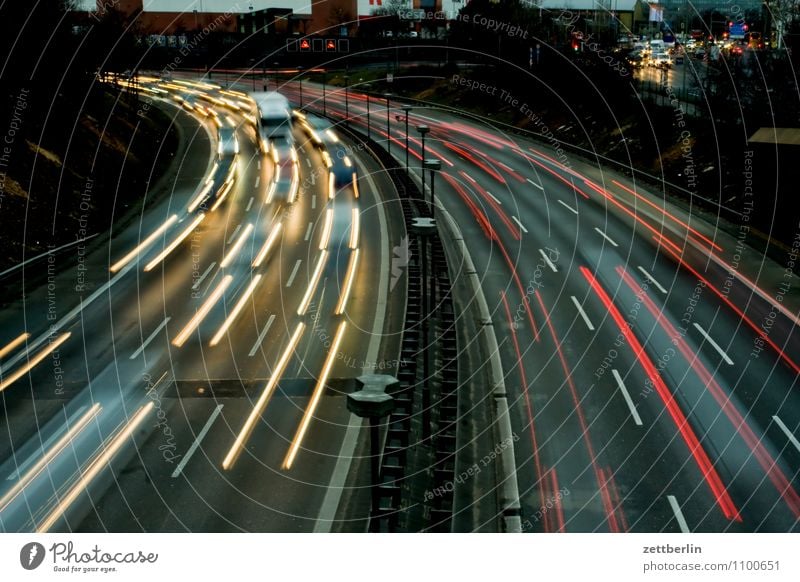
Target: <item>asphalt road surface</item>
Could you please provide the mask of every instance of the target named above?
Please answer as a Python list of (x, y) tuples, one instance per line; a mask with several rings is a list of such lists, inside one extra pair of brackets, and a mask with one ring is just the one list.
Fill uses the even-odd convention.
[[(159, 199), (122, 231), (104, 234), (78, 253), (75, 247), (29, 266), (39, 285), (28, 284), (1, 314), (3, 424), (0, 439), (0, 530), (6, 531), (312, 531), (322, 515), (334, 515), (342, 491), (326, 495), (332, 478), (361, 460), (340, 457), (350, 421), (344, 395), (364, 370), (395, 370), (405, 301), (405, 286), (391, 285), (390, 266), (393, 245), (400, 244), (404, 226), (391, 209), (392, 184), (356, 151), (329, 140), (325, 148), (333, 164), (349, 163), (358, 174), (359, 188), (344, 182), (329, 192), (329, 169), (321, 151), (296, 124), (294, 129), (297, 200), (273, 188), (276, 163), (260, 151), (247, 97), (206, 85), (144, 83), (142, 103), (169, 108), (188, 143)], [(217, 127), (234, 128), (239, 151), (217, 155)]]
[[(434, 179), (439, 231), (450, 220), (460, 229), (479, 275), (498, 341), (512, 413), (523, 530), (583, 532), (660, 531), (686, 532), (797, 531), (800, 508), (798, 492), (800, 404), (797, 391), (800, 351), (797, 333), (797, 277), (739, 242), (740, 229), (719, 223), (711, 213), (687, 210), (623, 176), (571, 154), (432, 107), (413, 106), (408, 137), (400, 102), (390, 104), (391, 143), (386, 138), (386, 98), (371, 98), (371, 133), (404, 162), (407, 138), (413, 173), (420, 174), (422, 142), (415, 126), (428, 125), (425, 158), (438, 159), (443, 166)], [(351, 86), (346, 100), (352, 126), (366, 132), (366, 97)], [(344, 89), (327, 88), (326, 110), (344, 123)], [(321, 109), (321, 87), (304, 83), (304, 99), (309, 110)], [(283, 89), (298, 100), (296, 84)]]

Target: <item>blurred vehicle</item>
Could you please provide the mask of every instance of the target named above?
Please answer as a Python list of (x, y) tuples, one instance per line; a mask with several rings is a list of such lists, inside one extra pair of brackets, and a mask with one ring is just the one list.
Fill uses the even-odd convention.
[(655, 52), (650, 56), (649, 64), (654, 67), (663, 68), (668, 68), (672, 66), (672, 59), (667, 53), (662, 51), (663, 52)]
[(706, 50), (704, 47), (700, 46), (695, 48), (693, 55), (694, 58), (700, 60), (704, 59), (706, 55)]
[(292, 204), (296, 199), (299, 192), (299, 171), (296, 153), (293, 147), (285, 148), (282, 146), (277, 146), (273, 144), (272, 151), (273, 160), (275, 163), (275, 171), (272, 182), (269, 188), (266, 202), (269, 203), (276, 201)]
[(627, 63), (633, 68), (640, 68), (645, 66), (646, 62), (645, 58), (640, 51), (631, 51), (626, 58)]
[(756, 50), (765, 48), (761, 33), (759, 32), (749, 32), (746, 36), (745, 40), (747, 47)]
[(288, 99), (283, 95), (277, 92), (261, 92), (251, 94), (256, 106), (260, 148), (263, 153), (268, 153), (272, 144), (276, 142), (281, 142), (291, 146), (293, 142), (292, 133), (292, 114)]
[(333, 126), (327, 119), (313, 115), (308, 116), (295, 112), (295, 116), (299, 119), (298, 123), (301, 128), (316, 148), (325, 149), (325, 132)]
[(228, 158), (235, 157), (239, 152), (239, 144), (235, 129), (230, 127), (222, 127), (218, 128), (218, 146), (217, 150), (218, 158), (221, 160)]
[(666, 52), (667, 48), (663, 40), (655, 39), (650, 41), (649, 42), (648, 47), (649, 47), (651, 54), (662, 53)]
[(729, 49), (729, 54), (733, 56), (741, 56), (744, 52), (745, 45), (737, 42), (731, 45)]

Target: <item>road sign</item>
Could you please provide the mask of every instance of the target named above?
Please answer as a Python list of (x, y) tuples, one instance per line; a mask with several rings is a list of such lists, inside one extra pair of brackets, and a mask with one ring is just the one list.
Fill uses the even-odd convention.
[(298, 43), (296, 39), (287, 39), (286, 46), (287, 53), (288, 52), (297, 52), (298, 48)]
[(300, 42), (300, 50), (303, 51), (307, 51), (311, 50), (311, 45), (308, 39), (301, 39)]
[(350, 52), (349, 51), (349, 39), (339, 39), (338, 42), (338, 51), (344, 53)]
[(312, 42), (314, 52), (323, 52), (324, 50), (324, 40), (320, 38), (315, 38)]
[(745, 33), (747, 30), (747, 25), (743, 23), (733, 23), (729, 28), (729, 39), (744, 39)]
[(336, 45), (336, 41), (333, 39), (326, 39), (325, 44), (325, 48), (326, 52), (335, 52), (337, 48)]
[(386, 76), (386, 82), (388, 83), (392, 83), (393, 81), (393, 73), (387, 73)]

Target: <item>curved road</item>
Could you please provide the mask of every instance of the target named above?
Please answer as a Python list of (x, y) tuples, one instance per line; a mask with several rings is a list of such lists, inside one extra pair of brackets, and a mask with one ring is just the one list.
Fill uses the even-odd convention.
[[(452, 221), (460, 231), (480, 277), (500, 349), (512, 416), (523, 531), (613, 532), (630, 531), (797, 531), (800, 514), (800, 398), (796, 387), (800, 360), (795, 276), (743, 244), (742, 228), (726, 232), (709, 217), (673, 203), (602, 166), (433, 107), (414, 106), (409, 116), (411, 171), (419, 178), (422, 145), (414, 126), (429, 125), (425, 157), (442, 161), (434, 184), (440, 233), (447, 234), (442, 221)], [(386, 99), (371, 97), (371, 133), (405, 163), (405, 115), (394, 101), (390, 113), (391, 143), (386, 133)], [(367, 97), (351, 87), (346, 103), (352, 126), (366, 132)], [(327, 88), (326, 110), (344, 122), (345, 90)], [(309, 110), (321, 110), (321, 87), (304, 83), (304, 99)], [(299, 99), (296, 84), (281, 89)]]
[[(405, 303), (404, 286), (390, 287), (390, 250), (403, 237), (403, 221), (393, 218), (380, 192), (391, 192), (391, 184), (353, 149), (330, 137), (321, 149), (295, 124), (298, 199), (292, 203), (273, 191), (274, 163), (258, 151), (248, 96), (193, 82), (144, 82), (143, 99), (152, 106), (169, 107), (189, 144), (165, 195), (152, 205), (130, 227), (107, 236), (81, 257), (60, 256), (41, 287), (30, 290), (2, 313), (1, 363), (4, 416), (0, 450), (0, 531), (313, 531), (325, 508), (330, 521), (339, 496), (326, 496), (333, 474), (361, 460), (340, 457), (350, 421), (343, 397), (363, 370), (395, 368)], [(330, 193), (325, 150), (334, 168), (347, 163), (359, 174), (359, 188), (339, 182)], [(217, 156), (217, 126), (234, 128), (240, 152)]]

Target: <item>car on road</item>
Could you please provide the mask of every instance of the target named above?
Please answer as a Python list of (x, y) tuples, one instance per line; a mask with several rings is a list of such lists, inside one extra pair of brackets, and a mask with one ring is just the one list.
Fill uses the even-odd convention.
[(325, 132), (333, 127), (331, 123), (326, 119), (315, 115), (306, 115), (295, 112), (295, 116), (299, 122), (298, 124), (316, 148), (325, 149)]
[(633, 68), (640, 68), (645, 66), (646, 60), (644, 56), (641, 51), (636, 50), (629, 53), (626, 58), (627, 63)]
[(290, 145), (293, 143), (292, 130), (292, 116), (291, 109), (288, 99), (283, 95), (275, 91), (254, 93), (251, 96), (256, 105), (260, 145), (262, 153), (268, 153), (271, 144), (275, 142), (284, 142)]
[(649, 62), (650, 66), (661, 68), (670, 68), (672, 65), (672, 60), (669, 54), (665, 52), (654, 52), (651, 56)]
[(239, 153), (239, 145), (237, 136), (234, 128), (222, 126), (218, 130), (218, 146), (217, 150), (218, 158), (221, 160), (234, 157)]

